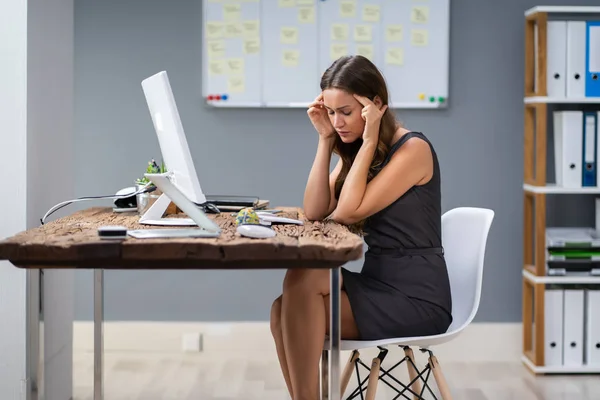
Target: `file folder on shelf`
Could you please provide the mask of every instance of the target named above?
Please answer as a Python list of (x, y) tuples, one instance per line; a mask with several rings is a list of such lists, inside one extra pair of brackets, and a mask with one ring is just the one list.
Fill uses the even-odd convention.
[(546, 76), (547, 96), (554, 97), (562, 98), (566, 97), (566, 63), (567, 41), (567, 21), (547, 21), (547, 72)]
[(591, 276), (600, 275), (600, 237), (594, 228), (558, 228), (554, 227), (546, 229), (546, 263), (548, 275), (582, 275)]
[(544, 364), (547, 366), (559, 366), (563, 364), (563, 322), (564, 290), (559, 287), (548, 287), (544, 293), (544, 326)]
[(586, 306), (585, 343), (585, 364), (592, 366), (600, 366), (600, 289), (598, 288), (586, 290)]
[(567, 45), (566, 70), (567, 74), (566, 83), (566, 97), (571, 98), (581, 98), (585, 97), (586, 81), (586, 41), (586, 21), (567, 21)]
[(568, 366), (582, 366), (584, 353), (583, 349), (584, 345), (584, 296), (585, 292), (584, 289), (575, 289), (569, 288), (564, 290), (563, 331), (563, 365)]
[(585, 62), (586, 66), (585, 83), (585, 93), (586, 97), (600, 97), (600, 21), (588, 21), (586, 28), (586, 57)]
[(556, 185), (560, 187), (571, 188), (580, 188), (582, 185), (582, 165), (583, 137), (583, 111), (555, 111), (553, 115), (554, 139), (555, 165)]
[(597, 154), (597, 112), (584, 112), (583, 139), (582, 182), (582, 187), (597, 187), (597, 182), (596, 162)]

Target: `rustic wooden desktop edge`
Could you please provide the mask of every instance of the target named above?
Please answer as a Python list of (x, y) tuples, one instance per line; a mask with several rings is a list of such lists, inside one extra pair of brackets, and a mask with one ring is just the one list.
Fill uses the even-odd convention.
[(158, 228), (139, 224), (137, 214), (114, 213), (111, 208), (90, 208), (20, 233), (0, 242), (0, 260), (7, 260), (17, 267), (27, 269), (50, 269), (61, 268), (94, 269), (94, 400), (103, 400), (103, 319), (104, 315), (103, 270), (194, 269), (269, 269), (320, 268), (331, 269), (330, 355), (328, 362), (329, 399), (340, 399), (340, 267), (350, 261), (360, 259), (363, 254), (363, 240), (344, 226), (331, 221), (308, 221), (300, 208), (283, 208), (283, 216), (300, 219), (305, 225), (273, 225), (278, 235), (268, 239), (250, 239), (239, 236), (235, 230), (235, 217), (228, 212), (209, 215), (223, 229), (220, 238), (150, 239), (139, 239), (129, 238), (123, 241), (101, 240), (97, 234), (97, 228), (106, 225), (121, 225), (131, 229)]

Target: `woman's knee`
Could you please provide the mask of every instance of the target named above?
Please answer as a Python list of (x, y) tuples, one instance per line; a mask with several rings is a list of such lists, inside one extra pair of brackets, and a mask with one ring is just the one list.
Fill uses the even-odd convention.
[(311, 269), (292, 269), (287, 271), (283, 284), (283, 289), (284, 293), (292, 291), (311, 292), (325, 295), (329, 293), (329, 270)]
[(270, 319), (270, 326), (272, 334), (276, 337), (281, 335), (281, 320), (282, 302), (282, 298), (280, 295), (273, 303), (271, 308)]

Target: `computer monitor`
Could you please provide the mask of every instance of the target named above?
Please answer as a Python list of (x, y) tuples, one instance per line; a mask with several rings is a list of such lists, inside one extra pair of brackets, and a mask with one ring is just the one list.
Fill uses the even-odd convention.
[[(168, 77), (166, 71), (162, 71), (145, 79), (141, 83), (156, 133), (166, 170), (171, 173), (171, 182), (191, 201), (198, 205), (206, 203), (206, 197), (202, 191), (193, 161)], [(162, 218), (170, 202), (164, 193), (140, 218), (140, 223), (154, 225), (196, 225), (190, 218)]]

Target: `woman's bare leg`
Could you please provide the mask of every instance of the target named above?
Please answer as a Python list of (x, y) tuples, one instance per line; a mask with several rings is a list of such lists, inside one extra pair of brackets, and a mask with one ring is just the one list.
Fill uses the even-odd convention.
[(270, 324), (272, 333), (274, 340), (279, 361), (286, 384), (291, 398), (294, 399), (289, 373), (285, 351), (281, 326), (282, 304), (282, 296), (279, 296), (274, 302), (271, 309)]
[[(285, 279), (282, 300), (282, 324), (283, 340), (294, 400), (319, 400), (319, 363), (328, 327), (329, 316), (327, 313), (329, 301), (330, 283), (330, 270), (321, 270), (298, 269), (288, 271)], [(346, 293), (341, 291), (341, 336), (346, 339), (358, 338), (358, 332)]]

